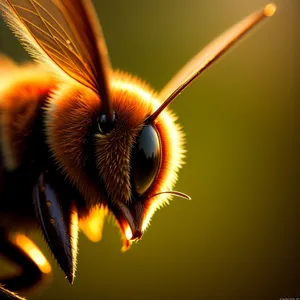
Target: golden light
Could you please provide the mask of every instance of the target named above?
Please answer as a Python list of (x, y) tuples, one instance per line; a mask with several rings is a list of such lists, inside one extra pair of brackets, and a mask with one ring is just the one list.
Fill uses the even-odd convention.
[(128, 225), (126, 225), (125, 231), (125, 235), (127, 240), (131, 240), (132, 236), (132, 232), (130, 226)]
[(275, 4), (271, 3), (267, 5), (266, 6), (264, 9), (264, 14), (269, 17), (270, 16), (274, 15), (275, 11), (276, 13), (276, 8)]
[(23, 234), (12, 234), (10, 237), (12, 243), (13, 243), (22, 249), (39, 267), (41, 271), (45, 274), (47, 274), (51, 272), (51, 267), (47, 260), (43, 254), (33, 242)]
[(80, 220), (80, 228), (90, 241), (95, 242), (95, 243), (100, 241), (102, 237), (102, 233), (105, 219), (105, 217), (107, 214), (107, 210), (105, 207), (101, 206), (97, 206), (97, 207), (92, 208), (87, 218)]
[(132, 245), (132, 241), (130, 240), (125, 239), (127, 238), (123, 238), (123, 245), (121, 249), (122, 252), (126, 252), (130, 247)]
[(74, 204), (73, 208), (72, 206), (71, 223), (70, 234), (72, 238), (72, 255), (74, 267), (73, 272), (73, 277), (75, 277), (75, 273), (77, 262), (78, 244), (78, 213), (77, 209)]
[(119, 89), (123, 89), (135, 94), (151, 103), (152, 100), (152, 95), (144, 89), (137, 85), (127, 82), (125, 82), (117, 80), (113, 80), (112, 82), (112, 86), (117, 86), (121, 88)]

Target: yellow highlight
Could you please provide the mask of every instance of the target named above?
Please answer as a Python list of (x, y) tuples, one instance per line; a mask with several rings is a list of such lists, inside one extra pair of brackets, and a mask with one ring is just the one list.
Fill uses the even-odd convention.
[(126, 252), (130, 247), (132, 245), (132, 241), (130, 240), (125, 239), (127, 238), (123, 238), (123, 245), (121, 249), (122, 252)]
[(72, 240), (72, 249), (73, 267), (74, 265), (73, 272), (72, 276), (73, 274), (72, 284), (73, 284), (77, 262), (78, 244), (78, 231), (79, 233), (78, 226), (78, 213), (77, 209), (74, 204), (72, 208), (71, 220), (71, 224), (70, 233)]
[(153, 96), (146, 90), (135, 84), (130, 83), (130, 82), (114, 80), (112, 83), (113, 86), (119, 86), (120, 88), (136, 94), (140, 97), (147, 100), (149, 102), (150, 102)]
[(23, 250), (39, 267), (41, 271), (45, 274), (47, 274), (51, 272), (51, 267), (47, 260), (43, 254), (33, 242), (23, 234), (13, 234), (11, 238), (12, 242)]
[(107, 214), (107, 209), (102, 206), (97, 206), (93, 208), (92, 208), (87, 218), (80, 221), (80, 228), (90, 241), (95, 242), (95, 243), (100, 241), (102, 237), (102, 233), (104, 224), (105, 217)]
[(132, 236), (132, 232), (130, 227), (128, 224), (125, 229), (125, 235), (127, 240), (131, 240)]
[(264, 9), (264, 14), (269, 17), (269, 16), (273, 16), (276, 11), (276, 7), (275, 4), (271, 3), (267, 5), (266, 6)]

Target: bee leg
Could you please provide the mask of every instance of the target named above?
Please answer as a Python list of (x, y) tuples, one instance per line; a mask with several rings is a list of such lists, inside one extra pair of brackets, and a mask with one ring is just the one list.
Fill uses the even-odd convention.
[(13, 233), (0, 228), (0, 254), (18, 266), (21, 272), (5, 278), (0, 278), (1, 285), (0, 288), (0, 299), (23, 299), (17, 296), (13, 293), (9, 292), (9, 290), (16, 291), (28, 289), (35, 287), (43, 281), (50, 278), (51, 271), (51, 267), (48, 262), (39, 249), (32, 241), (23, 234), (19, 233)]
[(69, 183), (56, 172), (45, 171), (40, 176), (34, 190), (34, 200), (36, 208), (36, 212), (45, 238), (58, 263), (64, 272), (70, 283), (72, 284), (74, 280), (77, 258), (78, 236), (78, 214), (74, 199), (75, 197), (74, 190)]
[(1, 285), (0, 287), (0, 300), (25, 300), (25, 299), (12, 292), (11, 292), (3, 287)]

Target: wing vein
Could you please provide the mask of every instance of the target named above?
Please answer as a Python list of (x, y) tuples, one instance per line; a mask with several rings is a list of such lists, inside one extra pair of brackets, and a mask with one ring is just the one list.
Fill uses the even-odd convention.
[[(68, 64), (70, 63), (65, 61), (68, 61), (64, 55), (63, 55), (54, 48), (47, 44), (42, 41), (43, 40), (38, 39), (38, 40), (43, 46), (47, 48), (51, 51), (53, 51), (52, 56), (54, 52), (55, 54), (56, 52), (55, 57), (60, 58), (60, 60), (61, 60), (65, 59), (64, 63), (72, 68), (76, 67), (76, 65), (72, 64), (74, 65)], [(74, 63), (71, 61), (70, 61), (70, 62)]]
[(57, 60), (60, 60), (62, 64), (67, 65), (68, 68), (73, 71), (75, 75), (76, 73), (76, 69), (74, 69), (68, 64), (63, 60), (55, 54), (53, 52), (49, 51), (50, 56), (54, 56)]
[[(34, 1), (50, 18), (54, 21), (66, 36), (67, 40), (68, 40), (72, 43), (72, 47), (74, 47), (74, 49), (80, 56), (82, 60), (82, 57), (75, 44), (72, 39), (64, 29), (50, 13), (39, 3), (34, 0), (30, 0), (30, 1)], [(60, 32), (52, 26), (50, 26), (61, 35), (63, 39), (65, 39), (64, 38)], [(53, 1), (50, 2), (57, 7)]]
[[(42, 21), (49, 33), (48, 36), (56, 43), (58, 47), (60, 47), (62, 51), (63, 51), (63, 50), (59, 44), (57, 43), (56, 38), (48, 27), (45, 21), (44, 20), (44, 19), (39, 12), (36, 7), (34, 3), (35, 3), (37, 2), (33, 0), (29, 0), (32, 4), (36, 11), (39, 17)], [(69, 57), (67, 53), (65, 53), (69, 58), (71, 61), (71, 58)], [(70, 52), (74, 52), (70, 49), (69, 48)], [(64, 44), (64, 42), (61, 43)], [(73, 53), (74, 55), (76, 54), (74, 53)], [(36, 27), (38, 28), (37, 25)]]
[(38, 16), (38, 14), (31, 10), (22, 6), (18, 5), (12, 5), (16, 8), (18, 8), (31, 13), (37, 16)]
[[(53, 35), (45, 23), (44, 20), (33, 3), (32, 3), (36, 10), (49, 32), (52, 36), (53, 39), (56, 43), (69, 58), (71, 62), (72, 60), (69, 56), (61, 47), (57, 42), (57, 40), (64, 46), (75, 56), (76, 56), (81, 63), (84, 68), (89, 75), (89, 77), (95, 77), (95, 75), (93, 71), (88, 68), (84, 62), (82, 55), (80, 55), (80, 54), (76, 48), (75, 44), (72, 40), (70, 36), (66, 33), (67, 39), (71, 42), (73, 46), (70, 47), (74, 48), (73, 47), (75, 48), (77, 53), (76, 53), (71, 49), (70, 49), (69, 45), (66, 45), (64, 40), (62, 41)], [(28, 1), (33, 2), (40, 6), (48, 15), (49, 16), (53, 19), (51, 15), (48, 12), (42, 5), (36, 2), (36, 0), (30, 0)], [(84, 72), (80, 69), (80, 67), (75, 63), (77, 62), (73, 62), (76, 66), (79, 73), (86, 77), (88, 75)], [(54, 21), (58, 24), (60, 28), (62, 28), (58, 22), (54, 19)], [(56, 7), (57, 7), (53, 1), (51, 1)]]
[[(69, 62), (73, 63), (77, 71), (77, 76), (78, 74), (78, 73), (84, 75), (82, 76), (86, 76), (86, 74), (82, 72), (80, 68), (77, 64), (68, 54), (61, 46), (57, 41), (58, 41), (72, 53), (78, 60), (82, 62), (83, 66), (84, 66), (81, 55), (80, 58), (77, 53), (75, 53), (71, 48), (70, 50), (69, 45), (67, 45), (62, 41), (56, 37), (55, 37), (51, 31), (48, 27), (44, 20), (44, 19), (39, 12), (34, 3), (38, 4), (42, 9), (43, 7), (35, 1), (33, 0), (29, 0), (32, 4), (36, 11), (39, 17), (42, 21), (49, 33), (49, 34), (31, 22), (25, 19), (24, 20), (30, 23), (35, 27), (45, 34), (54, 41), (59, 48), (63, 51), (68, 58)], [(48, 12), (44, 9), (45, 12), (50, 16), (51, 16)], [(72, 44), (74, 44), (73, 41)]]

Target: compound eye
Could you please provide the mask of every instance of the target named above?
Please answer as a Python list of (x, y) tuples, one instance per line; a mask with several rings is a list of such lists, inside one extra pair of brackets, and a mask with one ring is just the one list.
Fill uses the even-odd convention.
[(114, 127), (116, 119), (115, 114), (115, 112), (113, 112), (113, 118), (111, 122), (108, 121), (106, 114), (102, 113), (101, 114), (98, 119), (98, 129), (101, 134), (106, 134), (110, 132)]
[(161, 145), (159, 136), (157, 130), (151, 125), (146, 125), (142, 130), (135, 144), (133, 149), (131, 161), (132, 167), (132, 178), (133, 188), (138, 195), (144, 194), (152, 184), (156, 177), (158, 173), (160, 167), (161, 159)]

